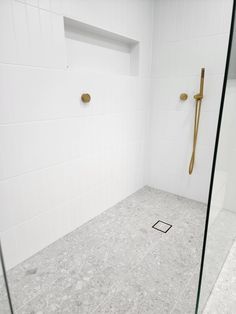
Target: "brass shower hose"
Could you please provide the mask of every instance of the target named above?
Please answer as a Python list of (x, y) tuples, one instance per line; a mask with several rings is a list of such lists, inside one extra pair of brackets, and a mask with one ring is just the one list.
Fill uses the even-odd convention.
[(197, 93), (194, 97), (196, 101), (195, 108), (194, 128), (193, 137), (193, 146), (191, 158), (189, 165), (189, 174), (191, 175), (193, 171), (195, 162), (196, 148), (198, 136), (199, 126), (200, 117), (201, 113), (201, 108), (203, 96), (204, 79), (205, 73), (205, 69), (203, 68), (202, 67), (201, 72), (200, 91), (198, 95)]

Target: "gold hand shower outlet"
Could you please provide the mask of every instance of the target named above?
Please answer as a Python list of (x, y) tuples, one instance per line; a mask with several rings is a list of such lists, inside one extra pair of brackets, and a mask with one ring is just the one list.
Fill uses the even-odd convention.
[(199, 93), (193, 96), (196, 102), (195, 105), (195, 114), (194, 123), (193, 142), (193, 146), (191, 158), (189, 166), (189, 172), (190, 176), (192, 174), (195, 162), (196, 148), (197, 143), (199, 126), (201, 111), (201, 107), (203, 96), (204, 84), (205, 72), (205, 68), (202, 68), (201, 70), (200, 89)]
[(204, 82), (205, 72), (205, 68), (202, 68), (201, 71), (200, 87), (200, 90), (198, 94), (194, 95), (194, 99), (198, 100), (202, 100), (203, 98)]

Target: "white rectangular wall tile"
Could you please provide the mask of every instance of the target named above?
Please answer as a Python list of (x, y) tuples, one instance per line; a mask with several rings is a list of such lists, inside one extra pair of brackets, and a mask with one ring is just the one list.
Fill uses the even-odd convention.
[(2, 25), (0, 34), (0, 38), (3, 48), (0, 53), (0, 62), (5, 63), (42, 67), (65, 68), (65, 47), (64, 36), (63, 17), (51, 11), (50, 10), (50, 1), (46, 1), (44, 5), (41, 5), (42, 9), (40, 9), (35, 1), (26, 2), (13, 0), (3, 0), (0, 5), (1, 5), (0, 15), (2, 13), (1, 21)]
[(47, 66), (50, 67), (52, 63), (54, 55), (57, 51), (53, 49), (53, 45), (52, 26), (51, 13), (47, 11), (43, 10), (40, 10), (40, 19), (41, 29), (41, 33), (42, 43), (41, 41), (42, 46), (41, 50), (42, 58), (42, 63)]
[(56, 68), (60, 68), (65, 69), (66, 65), (66, 47), (64, 37), (64, 27), (63, 16), (59, 16), (55, 14), (51, 13), (51, 17), (52, 37), (51, 39), (52, 43), (52, 58), (51, 62), (53, 63), (50, 65)]
[(15, 33), (17, 52), (17, 56), (16, 63), (19, 64), (29, 64), (30, 62), (30, 45), (29, 32), (28, 25), (27, 12), (27, 8), (25, 4), (19, 2), (13, 1), (13, 14)]
[(0, 40), (1, 44), (0, 55), (0, 62), (9, 63), (16, 63), (17, 49), (16, 42), (16, 38), (13, 11), (12, 2), (9, 0), (3, 0), (5, 1), (0, 1)]
[(37, 8), (33, 6), (27, 6), (26, 9), (27, 9), (28, 29), (29, 31), (30, 49), (31, 60), (26, 60), (31, 63), (31, 64), (38, 65), (44, 64), (41, 61), (41, 51), (42, 47), (41, 34), (41, 25), (40, 14), (40, 10)]

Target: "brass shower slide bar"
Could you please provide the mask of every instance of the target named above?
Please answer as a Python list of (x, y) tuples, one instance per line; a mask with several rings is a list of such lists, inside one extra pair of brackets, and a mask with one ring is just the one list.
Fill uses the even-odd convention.
[(202, 68), (201, 71), (200, 86), (200, 90), (198, 94), (194, 95), (195, 103), (195, 112), (194, 125), (193, 140), (193, 144), (192, 153), (189, 165), (189, 175), (191, 175), (193, 171), (195, 162), (196, 150), (197, 141), (198, 137), (199, 125), (201, 113), (201, 110), (202, 100), (204, 96), (204, 92), (203, 94), (204, 89), (205, 69), (206, 68)]

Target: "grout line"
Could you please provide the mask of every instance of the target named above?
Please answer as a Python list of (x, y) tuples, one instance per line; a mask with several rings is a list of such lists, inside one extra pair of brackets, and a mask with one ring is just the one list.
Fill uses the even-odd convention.
[(11, 62), (13, 63), (5, 62), (0, 62), (1, 67), (2, 66), (6, 65), (5, 66), (21, 67), (25, 68), (29, 68), (45, 70), (50, 70), (48, 69), (52, 70), (61, 71), (67, 72), (68, 71), (65, 66), (64, 66), (60, 68), (59, 67), (47, 66), (33, 65), (21, 63), (15, 63)]
[(100, 113), (90, 113), (77, 115), (65, 117), (60, 117), (48, 119), (42, 119), (25, 121), (17, 122), (1, 123), (0, 121), (0, 127), (17, 126), (18, 126), (37, 123), (46, 123), (54, 121), (63, 121), (89, 118), (90, 117), (114, 117), (126, 115), (131, 115), (139, 113), (142, 113), (147, 111), (146, 107), (145, 109), (137, 109), (120, 112), (110, 112)]
[(190, 42), (192, 41), (206, 39), (214, 37), (216, 38), (217, 37), (229, 36), (229, 32), (227, 31), (220, 31), (222, 32), (214, 33), (200, 36), (186, 37), (188, 36), (181, 38), (183, 39), (169, 40), (165, 40), (167, 39), (161, 40), (158, 42), (162, 45), (166, 45), (175, 44), (183, 42)]
[(91, 74), (92, 73), (96, 75), (101, 76), (107, 77), (107, 79), (111, 79), (124, 78), (124, 77), (131, 80), (141, 80), (139, 79), (148, 80), (153, 78), (149, 75), (145, 75), (143, 74), (135, 75), (115, 74), (111, 72), (102, 71), (83, 68), (68, 68), (66, 63), (60, 67), (43, 65), (45, 66), (39, 65), (35, 65), (20, 63), (8, 62), (4, 62), (0, 61), (0, 66), (20, 67), (22, 68), (31, 69), (35, 69), (35, 70), (39, 69), (43, 71), (52, 70), (70, 73), (82, 74), (87, 73)]

